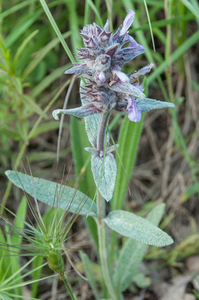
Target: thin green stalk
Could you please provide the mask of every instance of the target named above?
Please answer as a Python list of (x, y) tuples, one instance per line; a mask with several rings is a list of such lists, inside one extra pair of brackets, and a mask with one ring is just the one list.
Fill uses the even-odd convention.
[(76, 300), (76, 299), (73, 294), (67, 282), (66, 278), (64, 279), (63, 280), (63, 281), (70, 296), (72, 300)]
[(154, 51), (157, 51), (155, 49), (155, 45), (153, 33), (151, 23), (148, 9), (147, 5), (146, 0), (144, 0), (144, 4), (147, 16), (149, 27), (151, 35), (152, 42)]

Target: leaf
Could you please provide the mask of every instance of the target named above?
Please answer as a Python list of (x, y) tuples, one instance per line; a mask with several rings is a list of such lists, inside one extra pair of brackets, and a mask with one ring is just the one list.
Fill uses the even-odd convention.
[(98, 109), (92, 104), (88, 104), (76, 108), (70, 109), (58, 109), (54, 110), (52, 114), (55, 119), (58, 120), (60, 120), (59, 119), (58, 115), (61, 114), (71, 115), (76, 117), (79, 118), (80, 118), (92, 115), (92, 114), (96, 114), (100, 113)]
[(97, 290), (96, 284), (95, 277), (92, 267), (92, 265), (88, 257), (84, 252), (80, 251), (80, 256), (84, 267), (85, 273), (88, 279), (90, 286), (91, 286), (96, 299), (98, 299), (100, 298), (99, 294)]
[(147, 98), (145, 100), (141, 99), (138, 99), (136, 100), (137, 106), (141, 108), (142, 110), (142, 112), (147, 112), (151, 110), (158, 109), (166, 108), (170, 107), (174, 108), (176, 106), (173, 103), (169, 102), (161, 101), (153, 99)]
[(145, 99), (146, 95), (142, 92), (136, 87), (129, 83), (122, 82), (120, 83), (116, 83), (111, 86), (109, 86), (110, 89), (117, 92), (122, 93), (130, 94), (136, 97), (140, 98)]
[(104, 220), (107, 225), (113, 230), (114, 230), (120, 234), (134, 239), (142, 242), (148, 245), (152, 245), (160, 247), (166, 246), (172, 244), (173, 242), (172, 238), (167, 234), (147, 220), (134, 214), (127, 211), (120, 210), (116, 210), (111, 212)]
[[(122, 249), (120, 253), (119, 259), (115, 270), (113, 279), (116, 287), (117, 285), (119, 292), (120, 290), (124, 291), (130, 284), (137, 273), (137, 269), (142, 261), (146, 251), (148, 247), (148, 245), (146, 245), (133, 239), (129, 238), (126, 242)], [(161, 220), (164, 213), (165, 208), (165, 204), (160, 204), (151, 210), (146, 219), (156, 226), (158, 226), (160, 221)]]
[(95, 155), (92, 155), (91, 162), (91, 167), (93, 174), (96, 186), (97, 186), (102, 196), (106, 201), (110, 201), (112, 198), (115, 185), (116, 176), (117, 172), (117, 168), (116, 164), (115, 159), (112, 153), (110, 153), (104, 157), (100, 157)]
[[(67, 186), (62, 185), (57, 183), (42, 179), (33, 177), (22, 173), (8, 170), (5, 173), (9, 180), (13, 183), (20, 188), (24, 190), (33, 197), (35, 197), (39, 200), (51, 206), (55, 206), (57, 205), (62, 209), (67, 209), (73, 213), (77, 213), (81, 215), (85, 215), (89, 214), (91, 216), (96, 216), (97, 212), (97, 208), (95, 203), (91, 199), (81, 192), (77, 190)], [(54, 200), (58, 197), (57, 201)], [(83, 206), (80, 211), (80, 207)]]
[(86, 131), (89, 141), (94, 148), (96, 148), (97, 142), (98, 125), (99, 125), (100, 116), (99, 114), (95, 114), (84, 118), (85, 123), (85, 127)]

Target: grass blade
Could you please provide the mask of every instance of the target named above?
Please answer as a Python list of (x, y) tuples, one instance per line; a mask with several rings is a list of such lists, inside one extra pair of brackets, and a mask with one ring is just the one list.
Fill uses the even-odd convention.
[(63, 47), (72, 63), (76, 62), (75, 61), (75, 60), (71, 52), (62, 35), (52, 15), (45, 1), (46, 0), (40, 0), (40, 2), (49, 20), (51, 24), (51, 25), (56, 33)]

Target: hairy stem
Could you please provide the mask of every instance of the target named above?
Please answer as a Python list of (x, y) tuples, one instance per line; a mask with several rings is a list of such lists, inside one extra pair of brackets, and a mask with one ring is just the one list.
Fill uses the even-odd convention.
[(97, 148), (99, 151), (100, 153), (100, 151), (104, 151), (105, 135), (106, 134), (107, 122), (109, 117), (109, 113), (103, 113), (102, 112), (101, 117), (99, 121), (98, 131), (97, 142)]
[[(101, 195), (99, 191), (98, 190), (97, 199), (97, 203), (98, 219), (97, 224), (98, 228), (99, 250), (102, 272), (105, 283), (109, 294), (111, 298), (111, 300), (117, 300), (122, 298), (120, 296), (116, 294), (116, 290), (114, 286), (111, 272), (108, 251), (107, 234), (106, 225), (104, 221), (103, 223), (103, 219), (105, 216), (105, 201)], [(109, 113), (103, 113), (105, 114), (101, 114), (101, 118), (100, 118), (98, 130), (97, 147), (99, 154), (102, 150), (104, 153), (105, 143), (105, 138), (107, 123), (109, 115)]]

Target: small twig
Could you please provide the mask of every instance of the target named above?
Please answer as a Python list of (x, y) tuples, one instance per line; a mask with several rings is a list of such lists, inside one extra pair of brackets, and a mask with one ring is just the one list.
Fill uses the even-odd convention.
[[(61, 136), (63, 124), (64, 118), (64, 114), (62, 114), (61, 117), (59, 129), (58, 139), (57, 146), (57, 162), (59, 162), (59, 156), (60, 148)], [(77, 76), (73, 76), (68, 89), (65, 99), (63, 107), (63, 109), (66, 109), (68, 103), (69, 97), (75, 81), (76, 77)]]

